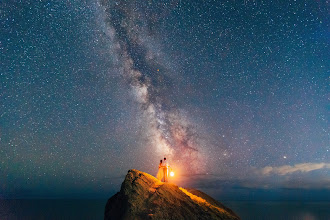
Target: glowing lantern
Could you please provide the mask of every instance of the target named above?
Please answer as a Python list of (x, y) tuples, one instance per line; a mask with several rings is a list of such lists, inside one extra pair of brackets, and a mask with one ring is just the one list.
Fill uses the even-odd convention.
[(174, 172), (172, 170), (170, 173), (171, 178), (172, 177), (174, 176)]

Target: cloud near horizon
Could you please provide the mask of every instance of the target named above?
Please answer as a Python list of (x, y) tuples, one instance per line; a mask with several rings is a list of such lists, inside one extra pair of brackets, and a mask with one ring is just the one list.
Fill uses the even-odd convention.
[(285, 175), (290, 174), (296, 172), (308, 172), (321, 169), (330, 169), (330, 163), (301, 163), (293, 166), (286, 165), (278, 167), (274, 167), (268, 166), (261, 169), (261, 173), (264, 175), (268, 175), (272, 173), (275, 174), (281, 175)]
[[(243, 173), (234, 177), (228, 177), (229, 174), (203, 173), (188, 175), (184, 175), (176, 177), (175, 182), (178, 185), (190, 188), (196, 188), (202, 190), (213, 190), (213, 192), (218, 191), (218, 194), (228, 190), (247, 190), (251, 189), (274, 190), (294, 189), (315, 190), (330, 190), (330, 180), (327, 174), (330, 169), (330, 163), (299, 163), (291, 166), (287, 165), (275, 167), (269, 166), (261, 168), (250, 167), (245, 170), (245, 176)], [(311, 171), (316, 171), (320, 171), (316, 173), (312, 173)]]

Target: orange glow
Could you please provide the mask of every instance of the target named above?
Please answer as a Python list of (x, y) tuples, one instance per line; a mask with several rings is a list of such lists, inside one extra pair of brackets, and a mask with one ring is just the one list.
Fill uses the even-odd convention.
[(172, 177), (174, 176), (174, 172), (172, 170), (170, 173), (171, 178)]
[(221, 213), (226, 213), (230, 215), (227, 211), (219, 207), (215, 206), (211, 204), (207, 201), (204, 199), (193, 194), (189, 192), (185, 189), (181, 187), (179, 187), (179, 189), (191, 198), (191, 199), (200, 204), (206, 205), (207, 207), (215, 209)]

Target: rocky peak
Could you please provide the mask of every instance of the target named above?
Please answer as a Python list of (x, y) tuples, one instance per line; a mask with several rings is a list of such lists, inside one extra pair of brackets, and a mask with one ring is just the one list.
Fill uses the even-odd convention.
[(193, 189), (188, 189), (180, 188), (174, 184), (161, 182), (154, 177), (146, 173), (134, 169), (129, 170), (119, 192), (110, 198), (107, 203), (105, 209), (105, 220), (116, 219), (199, 219), (231, 219), (236, 220), (240, 219), (235, 213), (203, 192)]

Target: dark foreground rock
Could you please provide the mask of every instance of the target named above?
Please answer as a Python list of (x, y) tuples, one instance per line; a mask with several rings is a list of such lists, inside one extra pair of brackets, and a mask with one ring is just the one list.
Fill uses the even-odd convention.
[(106, 203), (104, 220), (121, 219), (192, 219), (225, 219), (236, 220), (240, 219), (235, 213), (204, 193), (194, 189), (184, 189), (170, 183), (163, 183), (159, 181), (154, 177), (146, 173), (136, 170), (129, 170), (119, 192), (110, 198)]

